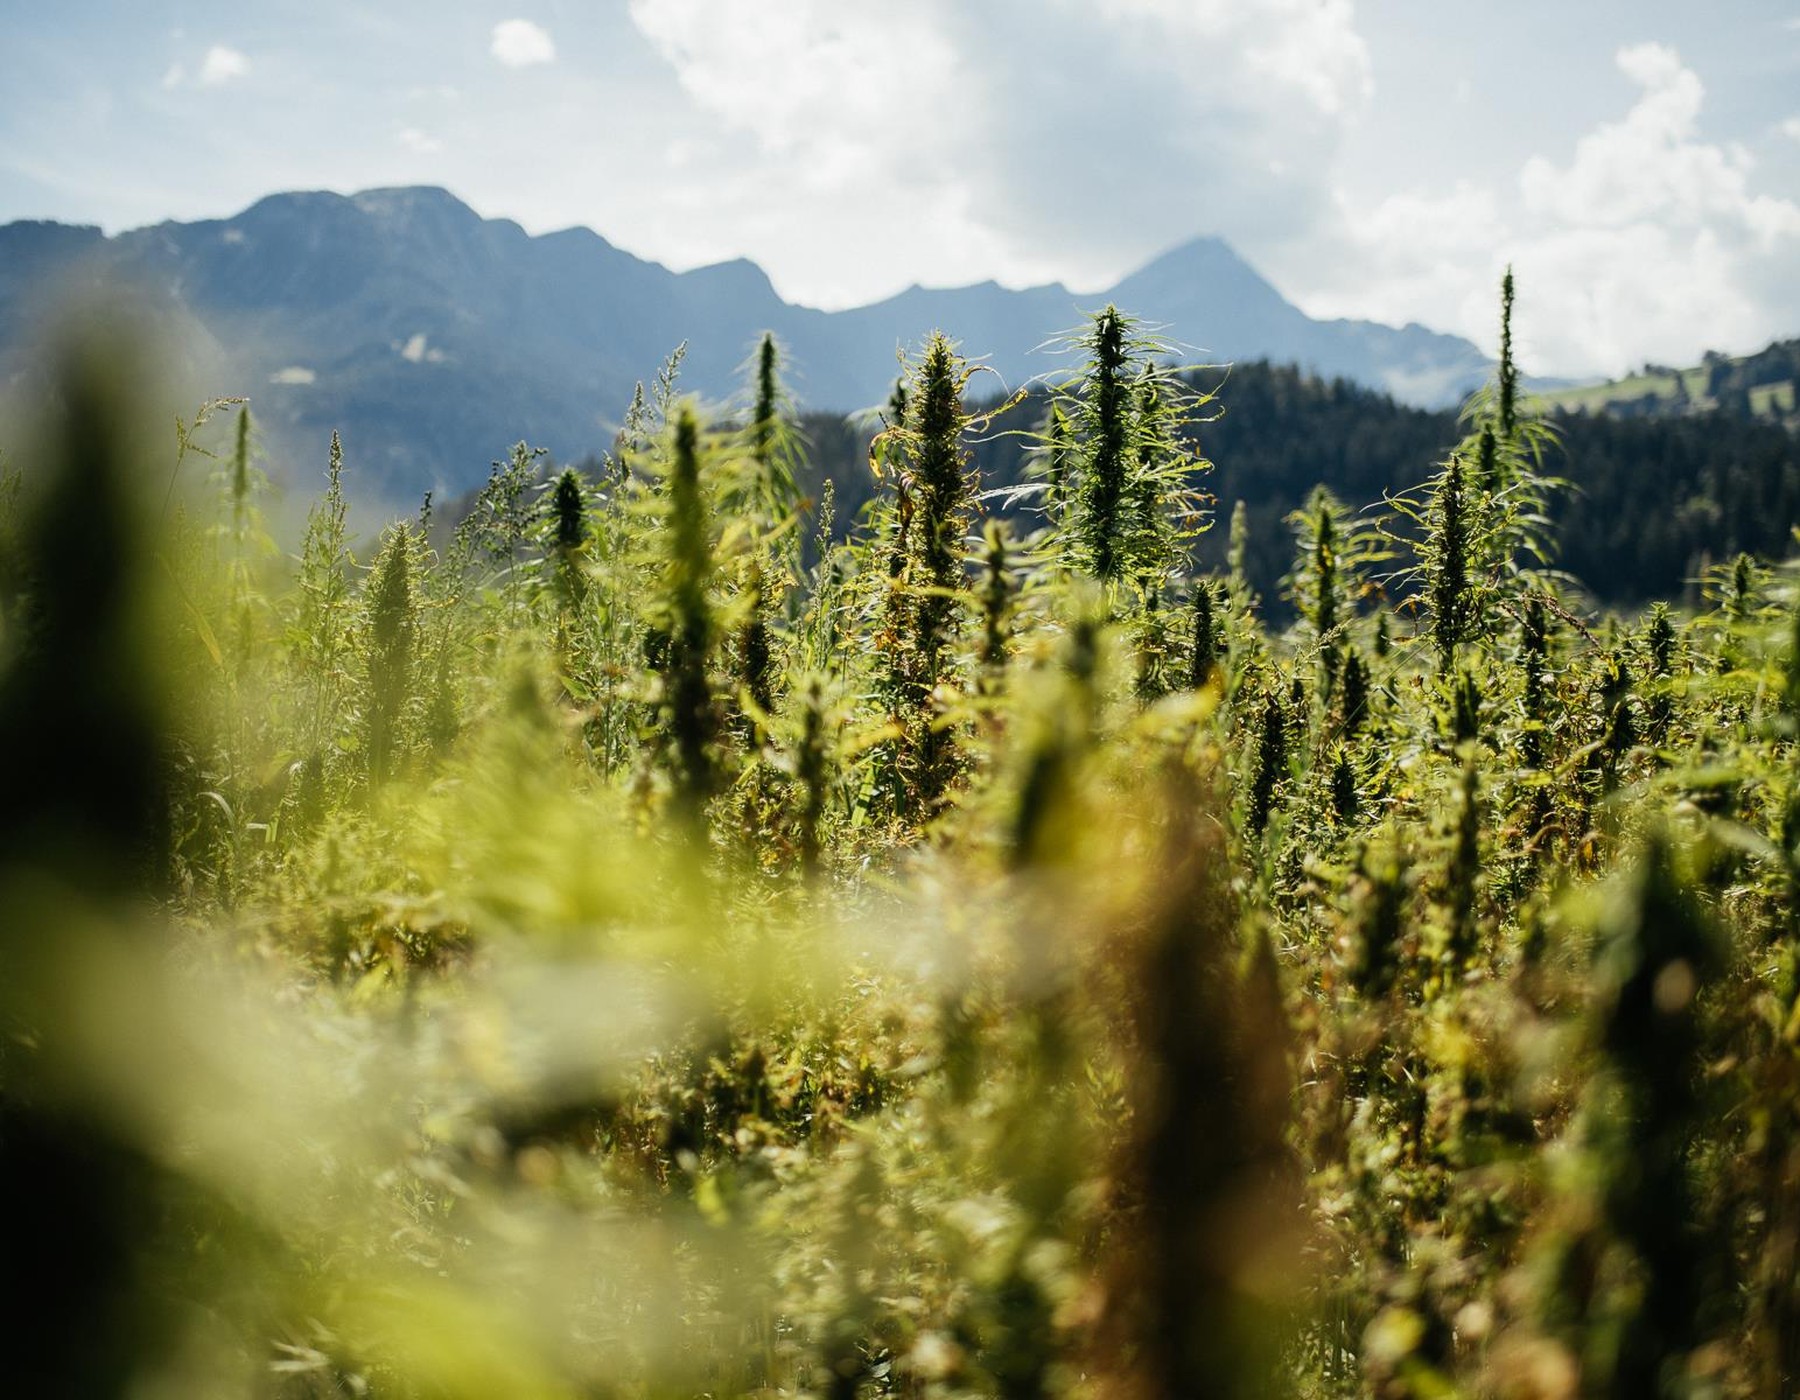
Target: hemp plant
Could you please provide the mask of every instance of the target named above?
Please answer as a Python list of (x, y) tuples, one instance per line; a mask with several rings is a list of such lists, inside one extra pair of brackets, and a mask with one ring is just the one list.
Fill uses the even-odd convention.
[(699, 423), (691, 406), (683, 403), (675, 412), (664, 515), (660, 532), (664, 559), (661, 595), (656, 606), (668, 649), (657, 702), (663, 752), (676, 813), (690, 833), (701, 825), (706, 804), (722, 781), (717, 746), (719, 716), (710, 668), (719, 630), (711, 596), (715, 567), (710, 508), (703, 487)]
[(1215, 682), (1222, 669), (1223, 648), (1214, 586), (1210, 580), (1203, 578), (1195, 580), (1191, 605), (1192, 631), (1188, 685), (1190, 689), (1199, 690)]
[(1078, 570), (1106, 586), (1119, 610), (1136, 613), (1159, 605), (1163, 588), (1184, 562), (1187, 545), (1204, 527), (1204, 498), (1194, 480), (1210, 466), (1192, 444), (1193, 427), (1207, 418), (1212, 396), (1192, 389), (1166, 364), (1173, 348), (1144, 328), (1111, 304), (1093, 316), (1089, 326), (1069, 337), (1066, 344), (1085, 358), (1075, 379), (1053, 387), (1053, 408), (1060, 409), (1071, 439), (1067, 452), (1067, 512), (1057, 531), (1062, 551)]
[(413, 691), (419, 627), (419, 611), (413, 567), (413, 538), (408, 524), (401, 522), (391, 527), (384, 535), (364, 591), (364, 651), (363, 736), (370, 785), (382, 784), (392, 773), (405, 747), (407, 710)]
[(978, 502), (978, 483), (964, 437), (981, 424), (964, 409), (963, 394), (974, 371), (942, 333), (934, 333), (910, 371), (902, 420), (884, 428), (870, 457), (878, 473), (884, 460), (897, 464), (897, 513), (889, 556), (889, 615), (893, 630), (889, 663), (896, 721), (905, 732), (904, 779), (928, 812), (935, 811), (961, 763), (946, 714), (944, 693), (956, 671), (958, 646), (968, 610), (966, 544)]

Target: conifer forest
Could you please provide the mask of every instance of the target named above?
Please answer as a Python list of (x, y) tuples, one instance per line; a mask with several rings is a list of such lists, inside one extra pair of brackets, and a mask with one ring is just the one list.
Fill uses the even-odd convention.
[(1233, 394), (1121, 308), (1096, 310), (1029, 394), (1006, 394), (943, 333), (922, 338), (846, 469), (823, 471), (770, 337), (753, 350), (735, 403), (687, 396), (680, 349), (646, 374), (609, 454), (574, 469), (520, 443), (469, 502), (354, 530), (355, 441), (319, 443), (303, 533), (275, 527), (253, 405), (220, 399), (174, 425), (142, 414), (154, 357), (122, 331), (65, 335), (33, 428), (0, 453), (0, 1147), (12, 1279), (0, 1391), (23, 1397), (971, 1397), (1787, 1400), (1800, 1393), (1800, 575), (1784, 553), (1718, 555), (1658, 604), (1597, 604), (1560, 554), (1565, 426), (1520, 384), (1506, 278), (1498, 372), (1464, 407), (1445, 450), (1360, 500), (1311, 489), (1287, 520), (1283, 570), (1251, 565), (1249, 524), (1206, 454)]

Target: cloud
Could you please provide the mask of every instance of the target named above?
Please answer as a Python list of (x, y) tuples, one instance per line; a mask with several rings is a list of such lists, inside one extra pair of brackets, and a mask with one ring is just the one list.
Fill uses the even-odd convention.
[(1800, 114), (1788, 118), (1780, 123), (1779, 130), (1785, 136), (1796, 141), (1800, 141)]
[(179, 60), (171, 62), (161, 78), (161, 86), (166, 90), (175, 90), (193, 84), (210, 87), (225, 85), (246, 76), (250, 70), (249, 57), (240, 50), (221, 44), (216, 44), (209, 47), (201, 58), (198, 68), (191, 74), (185, 64)]
[(1646, 44), (1620, 50), (1617, 65), (1645, 91), (1623, 120), (1602, 125), (1579, 140), (1572, 163), (1561, 169), (1542, 157), (1533, 157), (1520, 173), (1520, 186), (1527, 210), (1567, 226), (1625, 228), (1653, 217), (1691, 227), (1715, 220), (1738, 224), (1764, 237), (1800, 231), (1800, 211), (1787, 201), (1749, 194), (1748, 179), (1754, 160), (1742, 146), (1721, 147), (1697, 140), (1696, 129), (1704, 94), (1700, 79), (1666, 46)]
[(415, 154), (433, 155), (443, 152), (443, 143), (436, 138), (416, 128), (408, 127), (400, 130), (396, 138), (399, 144)]
[(1800, 205), (1755, 188), (1756, 159), (1742, 145), (1710, 143), (1700, 133), (1705, 85), (1673, 48), (1652, 42), (1620, 48), (1614, 61), (1639, 92), (1624, 115), (1582, 134), (1562, 163), (1540, 154), (1523, 163), (1514, 191), (1463, 184), (1447, 194), (1415, 191), (1391, 196), (1367, 210), (1341, 202), (1346, 278), (1335, 291), (1307, 301), (1314, 313), (1362, 314), (1379, 305), (1471, 336), (1491, 347), (1496, 320), (1494, 286), (1505, 261), (1516, 265), (1522, 354), (1528, 370), (1561, 374), (1617, 372), (1645, 360), (1679, 361), (1697, 357), (1700, 348), (1750, 349), (1791, 330), (1800, 319), (1800, 293), (1790, 273), (1800, 255)]
[(554, 43), (546, 30), (530, 20), (515, 18), (496, 24), (492, 32), (489, 52), (504, 66), (515, 69), (554, 62), (556, 55)]
[(1417, 319), (1436, 328), (1453, 328), (1485, 341), (1494, 299), (1486, 276), (1471, 277), (1472, 268), (1486, 275), (1494, 258), (1493, 241), (1503, 224), (1499, 199), (1491, 189), (1465, 179), (1443, 193), (1415, 190), (1396, 193), (1369, 209), (1358, 209), (1340, 194), (1337, 198), (1336, 230), (1324, 236), (1338, 247), (1338, 257), (1325, 261), (1347, 274), (1343, 295), (1309, 298), (1307, 309), (1317, 315)]
[(197, 80), (203, 86), (213, 86), (222, 85), (246, 76), (250, 68), (249, 58), (242, 52), (229, 46), (215, 44), (206, 51), (199, 70)]
[[(958, 0), (792, 0), (779, 6), (746, 6), (735, 0), (630, 0), (630, 18), (671, 68), (694, 109), (760, 170), (754, 186), (712, 185), (716, 209), (740, 195), (747, 205), (778, 189), (789, 199), (785, 221), (748, 206), (722, 220), (775, 246), (736, 248), (807, 269), (783, 289), (810, 301), (838, 304), (897, 288), (870, 285), (871, 269), (904, 266), (929, 283), (1000, 274), (1018, 282), (1058, 275), (1095, 287), (1197, 231), (1217, 231), (1245, 242), (1312, 216), (1339, 132), (1368, 102), (1373, 72), (1348, 0), (991, 0), (977, 7)], [(844, 248), (840, 228), (820, 228), (817, 250), (793, 257), (792, 241), (807, 209), (869, 208), (855, 247)]]

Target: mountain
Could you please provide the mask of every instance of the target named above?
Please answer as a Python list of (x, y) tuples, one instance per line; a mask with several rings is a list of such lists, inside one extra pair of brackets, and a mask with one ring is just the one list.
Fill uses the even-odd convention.
[(637, 381), (648, 378), (677, 343), (688, 343), (681, 384), (714, 400), (737, 394), (744, 360), (765, 328), (784, 341), (796, 394), (810, 407), (846, 411), (883, 401), (896, 371), (895, 351), (942, 327), (1013, 386), (1058, 365), (1033, 349), (1110, 300), (1211, 360), (1278, 359), (1375, 387), (1423, 407), (1449, 404), (1481, 381), (1489, 365), (1472, 343), (1417, 327), (1307, 318), (1221, 240), (1203, 237), (1166, 253), (1107, 291), (1081, 297), (1056, 284), (1013, 291), (991, 282), (949, 290), (914, 288), (869, 306), (831, 313), (783, 302), (760, 267), (739, 259), (678, 274), (579, 228), (533, 237), (511, 220), (482, 218), (444, 189), (410, 188), (271, 195), (231, 219), (163, 224), (105, 237), (98, 230), (31, 221), (0, 227), (0, 376), (16, 390), (33, 371), (27, 326), (47, 286), (124, 280), (172, 326), (188, 363), (210, 366), (207, 393), (249, 396), (277, 459), (318, 461), (329, 430), (340, 428), (363, 488), (394, 497), (469, 486), (509, 442), (523, 438), (569, 460), (605, 445)]

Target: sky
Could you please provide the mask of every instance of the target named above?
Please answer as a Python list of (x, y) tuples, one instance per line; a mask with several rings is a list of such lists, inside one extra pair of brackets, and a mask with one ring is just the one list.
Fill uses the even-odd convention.
[(377, 6), (333, 0), (0, 0), (0, 41), (19, 80), (0, 86), (0, 221), (41, 217), (120, 228), (233, 213), (272, 191), (432, 183), (536, 233), (582, 224), (635, 253), (680, 269), (744, 255), (761, 264), (788, 300), (832, 308), (872, 301), (911, 285), (1060, 282), (1090, 293), (1195, 235), (1220, 235), (1309, 314), (1423, 323), (1495, 348), (1500, 271), (1517, 269), (1521, 360), (1531, 374), (1612, 375), (1642, 363), (1692, 363), (1706, 348), (1740, 353), (1800, 332), (1800, 0), (1030, 0), (389, 0)]

